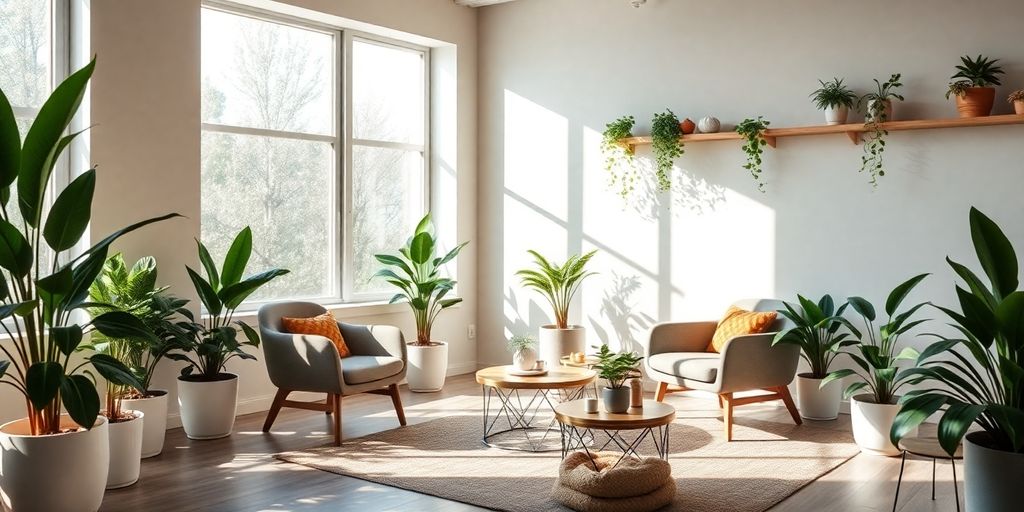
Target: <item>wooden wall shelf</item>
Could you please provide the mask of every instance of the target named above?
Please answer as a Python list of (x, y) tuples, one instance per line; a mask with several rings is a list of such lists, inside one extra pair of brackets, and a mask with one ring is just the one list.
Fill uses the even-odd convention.
[[(881, 127), (888, 131), (896, 131), (1005, 125), (1024, 124), (1024, 115), (998, 115), (983, 117), (896, 121), (881, 123)], [(772, 147), (776, 147), (777, 137), (787, 137), (844, 133), (855, 144), (859, 144), (861, 133), (872, 131), (862, 123), (852, 123), (839, 125), (826, 125), (767, 129), (764, 134), (767, 143)], [(720, 132), (718, 133), (704, 133), (685, 135), (680, 138), (685, 143), (724, 140), (742, 140), (741, 136), (735, 132)], [(651, 136), (625, 138), (620, 141), (632, 149), (640, 145), (651, 144)]]

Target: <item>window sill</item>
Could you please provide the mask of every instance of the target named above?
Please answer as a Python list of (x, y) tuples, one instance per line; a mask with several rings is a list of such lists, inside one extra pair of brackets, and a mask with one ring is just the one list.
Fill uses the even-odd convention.
[[(340, 320), (371, 316), (380, 316), (398, 314), (404, 314), (409, 312), (409, 306), (406, 302), (390, 304), (385, 300), (373, 301), (350, 303), (323, 303), (322, 306), (333, 313)], [(239, 311), (235, 313), (234, 319), (256, 320), (257, 310)], [(462, 304), (456, 304), (449, 309), (455, 309), (460, 308)], [(210, 316), (203, 311), (202, 319)]]

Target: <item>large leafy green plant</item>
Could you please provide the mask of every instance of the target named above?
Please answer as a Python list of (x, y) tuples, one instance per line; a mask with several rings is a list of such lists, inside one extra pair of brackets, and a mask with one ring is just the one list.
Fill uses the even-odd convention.
[(417, 334), (416, 345), (432, 345), (431, 335), (432, 325), (441, 311), (462, 302), (462, 298), (445, 298), (455, 287), (456, 281), (441, 275), (442, 266), (455, 259), (459, 253), (469, 242), (463, 242), (441, 257), (436, 255), (438, 244), (429, 212), (420, 221), (405, 246), (399, 249), (399, 255), (385, 254), (378, 254), (374, 257), (386, 267), (375, 273), (374, 278), (380, 277), (401, 290), (390, 299), (390, 303), (408, 302), (415, 318)]
[(1024, 454), (1024, 317), (1024, 291), (1019, 290), (1018, 259), (1013, 247), (998, 225), (973, 206), (969, 215), (972, 240), (979, 263), (988, 279), (987, 283), (965, 266), (946, 257), (947, 261), (967, 287), (955, 286), (960, 310), (938, 307), (953, 321), (950, 325), (958, 333), (953, 336), (934, 334), (939, 340), (923, 350), (917, 360), (918, 367), (906, 370), (907, 374), (917, 378), (911, 382), (927, 386), (907, 392), (900, 400), (901, 406), (890, 433), (894, 443), (934, 413), (942, 411), (937, 431), (940, 445), (952, 455), (970, 426), (975, 423), (986, 432), (990, 448)]
[(856, 343), (850, 337), (850, 332), (840, 332), (841, 327), (850, 325), (842, 316), (849, 303), (844, 303), (837, 309), (832, 297), (826, 294), (816, 303), (798, 294), (798, 307), (784, 301), (785, 309), (777, 311), (794, 323), (793, 327), (777, 333), (771, 345), (782, 344), (792, 344), (801, 348), (801, 357), (810, 365), (810, 378), (823, 379), (828, 375), (829, 368), (842, 347)]
[(899, 307), (907, 296), (928, 274), (920, 274), (902, 283), (892, 290), (885, 303), (885, 311), (888, 321), (875, 329), (876, 312), (874, 306), (863, 297), (849, 297), (849, 304), (861, 316), (866, 327), (867, 340), (852, 326), (848, 326), (859, 341), (851, 347), (856, 350), (846, 352), (859, 369), (842, 369), (831, 373), (822, 381), (821, 387), (834, 380), (856, 375), (860, 380), (849, 385), (843, 393), (847, 399), (866, 387), (870, 389), (875, 404), (896, 404), (897, 390), (914, 379), (908, 372), (901, 372), (898, 365), (901, 360), (915, 360), (919, 354), (913, 347), (904, 347), (900, 352), (896, 352), (899, 337), (928, 320), (911, 320), (914, 314), (928, 303), (919, 303), (900, 313)]
[(0, 360), (0, 381), (13, 387), (26, 397), (28, 422), (33, 435), (59, 433), (62, 404), (73, 421), (84, 428), (93, 427), (101, 404), (89, 366), (110, 382), (139, 388), (143, 386), (122, 363), (106, 354), (93, 354), (80, 363), (70, 360), (86, 334), (96, 331), (111, 337), (153, 336), (142, 322), (128, 313), (108, 311), (80, 324), (74, 312), (86, 306), (90, 285), (102, 270), (110, 245), (123, 235), (151, 223), (177, 216), (172, 214), (145, 220), (116, 231), (77, 255), (69, 254), (83, 237), (89, 223), (96, 180), (95, 168), (85, 171), (57, 193), (48, 209), (47, 197), (55, 164), (79, 133), (65, 133), (80, 104), (95, 65), (95, 60), (69, 76), (55, 89), (43, 105), (22, 142), (10, 102), (0, 90), (0, 280), (0, 319), (4, 330), (14, 340), (10, 347), (0, 345), (6, 360)]
[(535, 261), (537, 269), (524, 269), (516, 272), (524, 286), (531, 288), (541, 293), (552, 307), (555, 318), (555, 325), (559, 330), (568, 328), (569, 307), (573, 297), (585, 279), (596, 273), (586, 271), (585, 267), (596, 252), (592, 251), (582, 255), (573, 255), (568, 258), (565, 263), (560, 265), (556, 262), (552, 262), (535, 251), (529, 250)]
[(157, 287), (157, 261), (151, 257), (141, 258), (129, 268), (120, 253), (108, 258), (101, 273), (93, 283), (89, 290), (91, 304), (89, 310), (94, 317), (110, 311), (126, 312), (137, 318), (151, 330), (154, 336), (110, 337), (97, 332), (92, 335), (90, 349), (106, 354), (123, 363), (142, 384), (141, 392), (108, 381), (105, 407), (107, 418), (121, 418), (121, 401), (125, 398), (148, 396), (156, 366), (171, 350), (184, 348), (183, 330), (175, 320), (186, 312), (187, 300), (176, 298), (166, 293), (167, 287)]
[(598, 363), (594, 365), (594, 369), (598, 371), (598, 376), (608, 382), (608, 387), (615, 389), (623, 387), (626, 380), (631, 377), (638, 375), (638, 371), (639, 363), (643, 358), (632, 352), (612, 352), (608, 345), (601, 345), (597, 355)]
[[(236, 309), (253, 293), (277, 277), (287, 274), (289, 270), (274, 268), (243, 279), (252, 251), (252, 232), (247, 226), (237, 234), (226, 254), (222, 267), (218, 269), (208, 250), (201, 241), (197, 240), (199, 258), (206, 274), (205, 278), (193, 269), (186, 266), (187, 272), (207, 314), (200, 322), (196, 322), (190, 311), (183, 312), (189, 321), (177, 324), (183, 331), (183, 353), (170, 353), (166, 357), (188, 363), (181, 371), (181, 376), (187, 380), (208, 382), (225, 379), (222, 371), (229, 360), (236, 358), (254, 360), (255, 356), (243, 351), (245, 346), (258, 347), (260, 340), (256, 331), (245, 322), (233, 319)], [(238, 327), (243, 333), (246, 339), (238, 340)]]

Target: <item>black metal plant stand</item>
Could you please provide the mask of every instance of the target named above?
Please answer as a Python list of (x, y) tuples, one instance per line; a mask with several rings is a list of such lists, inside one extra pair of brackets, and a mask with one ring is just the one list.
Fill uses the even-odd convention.
[[(555, 406), (560, 403), (585, 397), (589, 389), (587, 385), (573, 388), (522, 390), (534, 392), (532, 396), (515, 388), (504, 388), (482, 385), (483, 403), (483, 433), (482, 442), (488, 446), (503, 449), (535, 452), (556, 451), (557, 447), (545, 447), (546, 442), (556, 423), (554, 416)], [(518, 431), (526, 442), (525, 447), (511, 445), (499, 442), (495, 437)], [(491, 416), (491, 407), (492, 397), (496, 397), (499, 404), (497, 411)], [(551, 412), (551, 417), (545, 423), (546, 416), (545, 412)], [(528, 400), (524, 399), (523, 394), (529, 396)]]

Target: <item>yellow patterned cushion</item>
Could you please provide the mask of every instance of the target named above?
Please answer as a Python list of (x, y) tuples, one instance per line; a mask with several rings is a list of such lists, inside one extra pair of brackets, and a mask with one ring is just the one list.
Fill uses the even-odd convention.
[(736, 336), (763, 333), (775, 322), (777, 316), (777, 312), (752, 312), (732, 305), (719, 323), (712, 340), (706, 350), (710, 352), (721, 352), (727, 341)]
[(332, 313), (329, 311), (318, 316), (310, 318), (296, 318), (282, 317), (282, 323), (285, 330), (290, 333), (295, 334), (301, 334), (318, 335), (326, 337), (332, 341), (336, 347), (341, 358), (348, 357), (351, 353), (343, 338), (336, 320)]

